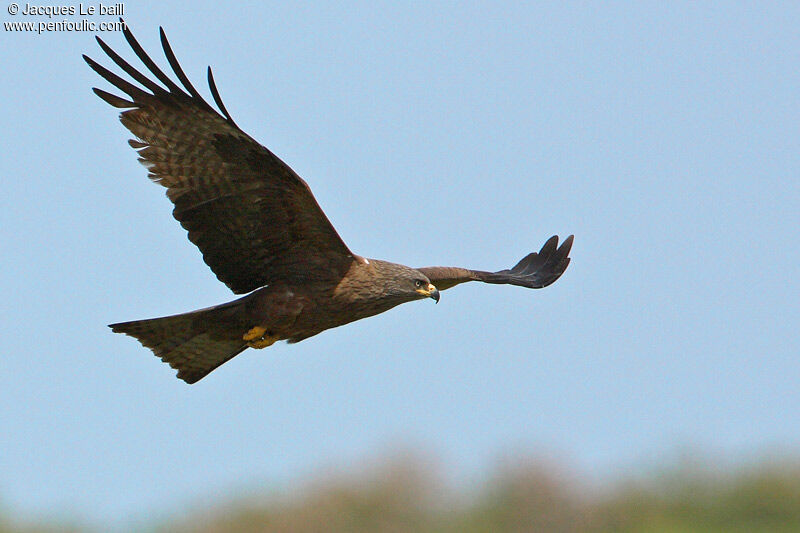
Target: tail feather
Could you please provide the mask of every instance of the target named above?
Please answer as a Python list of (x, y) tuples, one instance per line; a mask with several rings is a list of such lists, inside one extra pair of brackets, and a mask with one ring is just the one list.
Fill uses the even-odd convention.
[(123, 333), (133, 337), (172, 367), (178, 370), (177, 377), (190, 384), (198, 381), (209, 373), (247, 348), (247, 344), (236, 333), (226, 332), (220, 313), (226, 310), (219, 308), (210, 308), (172, 316), (112, 324), (108, 326), (116, 333)]

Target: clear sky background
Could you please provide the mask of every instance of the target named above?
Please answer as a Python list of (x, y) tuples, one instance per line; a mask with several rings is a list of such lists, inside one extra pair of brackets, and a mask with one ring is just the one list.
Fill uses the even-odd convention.
[[(91, 93), (91, 86), (110, 88), (82, 62), (83, 52), (108, 65), (90, 33), (2, 33), (0, 248), (0, 505), (25, 512), (56, 510), (99, 520), (123, 520), (201, 500), (253, 483), (285, 484), (327, 465), (351, 465), (386, 449), (408, 446), (432, 452), (454, 473), (472, 475), (509, 448), (561, 457), (591, 476), (611, 476), (628, 466), (664, 457), (686, 446), (733, 459), (800, 450), (800, 15), (800, 3), (671, 2), (507, 4), (463, 3), (254, 4), (222, 7), (217, 2), (125, 3), (127, 23), (162, 67), (157, 28), (163, 24), (183, 68), (199, 88), (210, 63), (228, 108), (241, 127), (284, 159), (306, 180), (343, 238), (356, 253), (415, 266), (442, 264), (494, 270), (509, 267), (552, 235), (576, 234), (570, 268), (556, 284), (542, 291), (474, 284), (444, 292), (439, 305), (423, 300), (304, 341), (244, 353), (192, 387), (131, 338), (112, 334), (105, 324), (181, 312), (231, 300), (173, 218), (163, 189), (148, 182), (114, 110)], [(121, 34), (102, 36), (126, 58), (134, 59)], [(46, 20), (7, 14), (4, 3), (2, 21)]]

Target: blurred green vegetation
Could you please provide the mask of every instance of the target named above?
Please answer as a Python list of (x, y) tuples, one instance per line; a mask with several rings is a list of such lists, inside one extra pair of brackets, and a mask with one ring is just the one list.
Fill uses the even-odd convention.
[[(387, 458), (349, 472), (341, 470), (318, 475), (289, 490), (255, 489), (218, 497), (214, 506), (190, 508), (143, 528), (140, 521), (135, 531), (194, 533), (317, 532), (433, 532), (437, 533), (520, 532), (610, 532), (689, 533), (800, 532), (800, 461), (786, 458), (722, 466), (711, 461), (685, 458), (661, 467), (630, 472), (603, 483), (587, 483), (578, 473), (549, 460), (518, 458), (502, 462), (477, 484), (446, 482), (435, 462), (407, 454)], [(90, 527), (48, 519), (24, 521), (12, 516), (9, 509), (0, 506), (0, 533), (105, 531), (101, 526)]]

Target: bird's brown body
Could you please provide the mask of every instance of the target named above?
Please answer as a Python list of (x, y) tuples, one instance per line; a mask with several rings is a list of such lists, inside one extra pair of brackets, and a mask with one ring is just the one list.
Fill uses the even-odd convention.
[[(298, 284), (277, 283), (260, 288), (237, 300), (209, 308), (173, 316), (115, 324), (111, 326), (114, 331), (129, 334), (137, 338), (166, 362), (179, 370), (178, 377), (192, 383), (205, 376), (212, 370), (247, 348), (265, 348), (278, 341), (298, 342), (326, 330), (381, 313), (406, 302), (427, 297), (438, 297), (438, 291), (431, 284), (411, 294), (394, 292), (392, 283), (379, 288), (374, 281), (385, 278), (388, 272), (414, 269), (378, 260), (368, 260), (355, 256), (350, 267), (338, 282), (320, 281)], [(209, 350), (211, 344), (219, 348)]]
[(133, 336), (178, 371), (178, 377), (192, 384), (248, 347), (264, 348), (280, 340), (298, 342), (331, 328), (382, 313), (398, 305), (422, 298), (439, 299), (439, 291), (470, 280), (540, 289), (556, 281), (570, 262), (571, 235), (559, 247), (557, 236), (548, 240), (538, 253), (530, 253), (512, 268), (493, 273), (453, 267), (414, 268), (359, 256), (349, 250), (311, 194), (310, 188), (289, 166), (238, 128), (223, 104), (209, 68), (208, 82), (217, 110), (210, 106), (191, 84), (178, 63), (162, 30), (161, 38), (166, 58), (183, 87), (179, 86), (156, 65), (126, 28), (123, 33), (135, 54), (160, 84), (136, 69), (98, 38), (99, 45), (114, 63), (141, 86), (134, 85), (84, 55), (90, 67), (125, 94), (127, 99), (96, 88), (95, 93), (112, 106), (123, 109), (119, 119), (137, 137), (129, 142), (147, 168), (151, 179), (165, 187), (174, 207), (173, 214), (203, 254), (204, 261), (234, 293), (247, 295), (222, 305), (174, 316), (112, 324), (113, 331)]
[(402, 266), (378, 260), (355, 258), (345, 275), (335, 284), (320, 282), (296, 286), (290, 285), (269, 286), (257, 290), (246, 297), (247, 314), (255, 321), (255, 326), (266, 329), (266, 336), (291, 342), (298, 342), (326, 330), (385, 312), (400, 304), (430, 296), (423, 292), (411, 294), (393, 294), (390, 286), (376, 287), (375, 280), (384, 279), (385, 272)]

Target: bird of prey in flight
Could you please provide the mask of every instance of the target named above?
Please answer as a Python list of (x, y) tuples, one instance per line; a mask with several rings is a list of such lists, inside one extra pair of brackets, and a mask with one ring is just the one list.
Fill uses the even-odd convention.
[(179, 84), (163, 72), (125, 27), (124, 37), (149, 74), (143, 74), (97, 37), (101, 49), (132, 81), (126, 80), (84, 55), (85, 62), (98, 74), (125, 95), (119, 96), (94, 87), (93, 92), (113, 107), (122, 109), (120, 121), (135, 137), (128, 143), (136, 150), (152, 181), (163, 186), (174, 207), (173, 213), (218, 279), (243, 297), (221, 305), (172, 316), (112, 324), (112, 331), (130, 335), (178, 371), (177, 377), (192, 384), (249, 347), (262, 349), (280, 340), (296, 343), (323, 331), (387, 311), (400, 304), (425, 298), (439, 299), (441, 291), (469, 281), (543, 288), (557, 280), (567, 268), (573, 237), (569, 236), (559, 247), (557, 235), (549, 238), (538, 252), (528, 254), (510, 269), (491, 272), (452, 267), (414, 268), (357, 255), (348, 248), (317, 203), (308, 185), (288, 165), (238, 127), (220, 98), (210, 67), (206, 75), (216, 109), (204, 100), (180, 67), (162, 28), (159, 32), (164, 54)]

